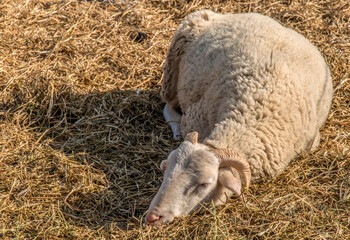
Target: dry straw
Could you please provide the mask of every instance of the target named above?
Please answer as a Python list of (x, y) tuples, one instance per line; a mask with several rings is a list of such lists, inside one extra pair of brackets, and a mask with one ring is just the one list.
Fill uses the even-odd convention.
[[(350, 2), (346, 0), (309, 0), (193, 1), (147, 0), (133, 1), (1, 0), (0, 6), (0, 238), (9, 239), (181, 239), (350, 239), (350, 72)], [(209, 206), (192, 216), (175, 220), (172, 224), (154, 229), (142, 224), (142, 217), (162, 180), (162, 173), (158, 167), (161, 160), (180, 143), (171, 140), (172, 135), (161, 115), (163, 105), (159, 96), (161, 75), (167, 48), (178, 24), (188, 13), (205, 8), (220, 12), (242, 13), (257, 12), (270, 16), (307, 37), (321, 50), (331, 68), (335, 90), (333, 103), (329, 118), (322, 130), (321, 146), (313, 153), (302, 153), (279, 177), (264, 180), (252, 186), (243, 203), (233, 197), (227, 205), (216, 208)]]

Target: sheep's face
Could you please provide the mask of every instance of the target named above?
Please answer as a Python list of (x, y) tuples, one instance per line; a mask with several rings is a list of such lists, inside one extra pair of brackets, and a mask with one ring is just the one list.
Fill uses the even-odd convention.
[(161, 168), (165, 170), (163, 183), (152, 201), (146, 216), (146, 221), (153, 226), (171, 222), (176, 217), (189, 214), (196, 209), (203, 203), (211, 200), (218, 181), (219, 161), (214, 154), (208, 151), (206, 146), (202, 144), (193, 144), (188, 141), (184, 141), (179, 148), (170, 153), (169, 158), (161, 163)]

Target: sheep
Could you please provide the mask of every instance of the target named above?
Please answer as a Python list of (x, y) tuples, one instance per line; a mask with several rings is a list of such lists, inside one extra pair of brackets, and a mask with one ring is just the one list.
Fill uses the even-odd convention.
[(330, 71), (319, 51), (305, 38), (296, 32), (281, 25), (275, 20), (257, 13), (237, 14), (220, 14), (207, 10), (201, 10), (191, 14), (180, 24), (168, 50), (163, 72), (161, 96), (165, 102), (164, 117), (171, 127), (175, 139), (186, 136), (179, 148), (171, 152), (167, 159), (162, 162), (160, 168), (165, 170), (164, 179), (146, 214), (146, 221), (153, 226), (171, 222), (176, 217), (187, 215), (200, 207), (202, 203), (212, 202), (216, 205), (224, 204), (233, 193), (241, 198), (243, 182), (246, 190), (255, 180), (276, 176), (282, 172), (293, 158), (302, 151), (314, 150), (318, 146), (320, 138), (319, 130), (327, 118), (331, 103), (333, 91)]

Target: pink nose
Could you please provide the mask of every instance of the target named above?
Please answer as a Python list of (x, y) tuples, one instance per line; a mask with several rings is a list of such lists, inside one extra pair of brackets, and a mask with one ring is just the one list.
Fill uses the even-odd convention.
[(146, 216), (147, 223), (151, 223), (156, 221), (160, 219), (160, 216), (158, 216), (154, 214), (149, 214), (149, 212)]

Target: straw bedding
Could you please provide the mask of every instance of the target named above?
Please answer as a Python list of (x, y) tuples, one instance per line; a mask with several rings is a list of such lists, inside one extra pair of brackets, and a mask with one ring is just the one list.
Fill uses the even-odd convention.
[[(0, 6), (0, 239), (63, 239), (269, 239), (350, 239), (350, 5), (349, 0), (216, 1), (212, 0), (182, 1), (127, 1), (110, 1), (2, 0)], [(172, 135), (161, 114), (163, 104), (159, 96), (161, 74), (167, 49), (176, 28), (182, 19), (191, 12), (203, 8), (221, 12), (258, 12), (269, 16), (301, 33), (319, 48), (331, 68), (335, 90), (332, 108), (327, 121), (321, 132), (322, 136), (320, 147), (313, 153), (303, 152), (280, 176), (252, 185), (243, 202), (233, 198), (226, 205), (216, 208), (209, 205), (192, 216), (178, 219), (169, 225), (153, 228), (144, 225), (142, 217), (162, 180), (159, 164), (179, 143), (172, 140)]]

